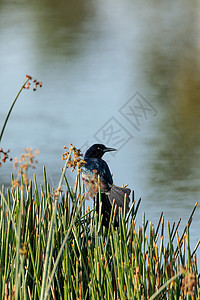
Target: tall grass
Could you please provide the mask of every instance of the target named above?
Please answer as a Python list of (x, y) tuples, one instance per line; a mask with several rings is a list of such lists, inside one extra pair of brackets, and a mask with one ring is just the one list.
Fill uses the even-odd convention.
[[(184, 233), (180, 239), (177, 228), (170, 226), (169, 222), (166, 223), (162, 215), (156, 227), (146, 221), (144, 212), (142, 226), (136, 226), (136, 217), (140, 201), (136, 204), (133, 200), (128, 216), (124, 216), (120, 211), (118, 228), (113, 227), (116, 210), (112, 207), (112, 217), (108, 229), (102, 227), (102, 216), (96, 214), (95, 208), (90, 211), (86, 211), (84, 187), (79, 173), (73, 188), (69, 186), (63, 170), (61, 180), (57, 189), (51, 188), (46, 179), (46, 173), (44, 168), (44, 184), (38, 187), (36, 177), (26, 185), (21, 177), (21, 186), (5, 190), (3, 185), (0, 194), (1, 198), (0, 215), (0, 294), (2, 299), (155, 299), (199, 299), (200, 290), (196, 254), (190, 249), (189, 228), (192, 216), (198, 204), (196, 204), (187, 224)], [(165, 226), (167, 224), (168, 240), (164, 241), (164, 232)], [(66, 192), (61, 189), (62, 179), (64, 179)]]

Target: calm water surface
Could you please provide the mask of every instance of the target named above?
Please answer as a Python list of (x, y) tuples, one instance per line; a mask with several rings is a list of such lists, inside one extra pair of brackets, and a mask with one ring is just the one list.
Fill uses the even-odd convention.
[[(166, 220), (177, 221), (182, 217), (181, 230), (185, 225), (196, 201), (200, 199), (200, 90), (199, 86), (200, 72), (200, 24), (199, 5), (198, 1), (189, 2), (184, 0), (172, 1), (122, 1), (53, 1), (1, 1), (0, 6), (0, 123), (1, 127), (11, 104), (27, 73), (43, 82), (43, 88), (35, 92), (24, 91), (15, 107), (5, 132), (1, 146), (5, 149), (10, 148), (12, 157), (18, 157), (27, 146), (40, 151), (37, 173), (38, 180), (42, 182), (42, 165), (46, 166), (49, 181), (54, 185), (58, 183), (62, 161), (63, 146), (72, 143), (84, 151), (87, 146), (98, 141), (119, 149), (116, 155), (107, 154), (106, 158), (114, 175), (114, 182), (119, 185), (128, 183), (135, 192), (136, 199), (142, 197), (142, 203), (137, 223), (141, 223), (142, 210), (146, 211), (146, 217), (156, 225), (162, 210)], [(200, 210), (198, 207), (191, 229), (191, 244), (195, 245), (200, 236)], [(0, 171), (0, 182), (9, 184), (10, 180), (9, 175), (12, 170), (12, 165), (9, 161)], [(73, 184), (73, 175), (69, 178)]]

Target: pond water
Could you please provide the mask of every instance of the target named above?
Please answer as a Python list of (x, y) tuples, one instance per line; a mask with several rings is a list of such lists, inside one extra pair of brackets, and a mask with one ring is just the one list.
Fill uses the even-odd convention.
[[(200, 197), (200, 90), (199, 86), (200, 72), (200, 9), (198, 1), (189, 2), (184, 0), (170, 1), (146, 1), (120, 0), (114, 1), (54, 1), (0, 1), (0, 129), (11, 104), (24, 79), (25, 75), (29, 74), (43, 82), (43, 87), (35, 92), (31, 90), (24, 90), (15, 106), (6, 128), (1, 147), (11, 150), (11, 157), (19, 157), (27, 146), (40, 151), (36, 172), (38, 180), (42, 182), (42, 165), (46, 166), (49, 182), (56, 187), (60, 177), (60, 168), (63, 164), (61, 159), (64, 145), (72, 143), (83, 151), (91, 144), (99, 142), (118, 149), (116, 155), (107, 154), (105, 157), (114, 175), (114, 181), (116, 185), (128, 184), (135, 192), (136, 199), (143, 198), (137, 222), (141, 223), (142, 210), (146, 212), (146, 217), (156, 225), (162, 210), (166, 220), (178, 222), (181, 216), (180, 233), (184, 227), (196, 202)], [(200, 237), (200, 208), (197, 208), (191, 228), (191, 240), (194, 247)], [(7, 162), (0, 170), (0, 182), (8, 185), (10, 181), (10, 174), (12, 170), (12, 162)], [(73, 185), (73, 175), (68, 175)]]

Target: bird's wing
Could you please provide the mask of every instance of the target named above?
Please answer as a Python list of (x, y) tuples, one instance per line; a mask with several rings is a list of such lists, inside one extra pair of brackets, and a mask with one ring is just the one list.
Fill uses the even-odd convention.
[(130, 202), (129, 194), (130, 196), (131, 190), (129, 188), (117, 187), (119, 186), (112, 185), (111, 189), (110, 189), (109, 193), (107, 193), (111, 204), (112, 206), (114, 199), (117, 206), (124, 208), (124, 204), (125, 194), (126, 196), (126, 202), (127, 210)]

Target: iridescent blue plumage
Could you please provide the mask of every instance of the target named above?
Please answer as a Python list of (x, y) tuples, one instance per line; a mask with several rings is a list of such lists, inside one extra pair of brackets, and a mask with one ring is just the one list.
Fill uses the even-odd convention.
[(107, 183), (111, 185), (113, 184), (113, 181), (111, 173), (107, 164), (104, 160), (96, 158), (84, 158), (84, 161), (86, 161), (86, 163), (83, 168), (83, 172), (88, 175), (93, 175), (95, 170), (98, 172), (95, 174), (100, 175), (100, 179)]

